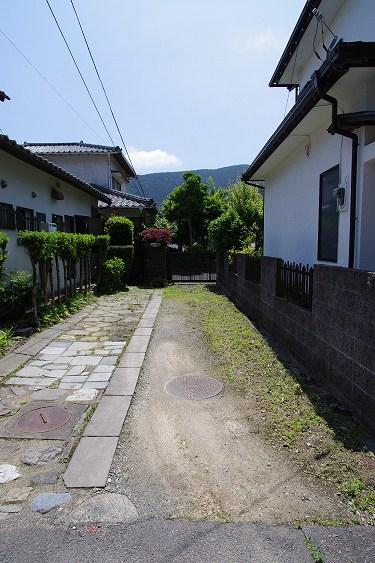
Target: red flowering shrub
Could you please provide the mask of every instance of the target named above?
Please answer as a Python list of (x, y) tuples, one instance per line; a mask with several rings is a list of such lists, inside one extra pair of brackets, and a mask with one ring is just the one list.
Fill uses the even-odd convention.
[(167, 246), (167, 245), (172, 243), (172, 234), (170, 230), (166, 228), (146, 228), (141, 234), (143, 241), (150, 243), (159, 243), (163, 246)]

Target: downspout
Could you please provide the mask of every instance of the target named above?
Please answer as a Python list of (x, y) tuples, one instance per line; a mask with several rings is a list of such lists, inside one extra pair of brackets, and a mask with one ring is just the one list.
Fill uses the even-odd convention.
[(340, 128), (337, 126), (338, 106), (337, 99), (327, 94), (320, 93), (321, 98), (332, 105), (332, 124), (330, 130), (331, 134), (339, 134), (352, 140), (351, 180), (350, 209), (349, 247), (348, 264), (349, 269), (354, 267), (355, 246), (356, 224), (356, 213), (357, 191), (357, 178), (358, 156), (358, 135)]

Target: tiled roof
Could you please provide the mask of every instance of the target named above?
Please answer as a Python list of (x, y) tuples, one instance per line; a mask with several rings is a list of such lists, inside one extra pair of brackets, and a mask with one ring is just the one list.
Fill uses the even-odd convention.
[(84, 143), (83, 141), (80, 142), (58, 143), (29, 143), (25, 142), (24, 146), (34, 153), (41, 154), (49, 154), (53, 153), (58, 154), (85, 153), (116, 153), (121, 152), (120, 147), (108, 146)]
[(10, 139), (5, 135), (0, 135), (0, 148), (19, 159), (47, 172), (56, 177), (82, 190), (99, 199), (109, 202), (111, 201), (108, 196), (94, 186), (83, 181), (70, 173), (29, 150), (15, 141)]
[(155, 208), (156, 206), (154, 200), (151, 198), (147, 198), (115, 190), (107, 189), (97, 186), (97, 188), (101, 190), (110, 198), (111, 202), (108, 206), (106, 203), (99, 202), (99, 207), (105, 207), (128, 208)]
[(132, 166), (124, 156), (122, 150), (119, 146), (109, 146), (94, 144), (89, 144), (82, 141), (78, 142), (58, 143), (31, 143), (25, 142), (23, 146), (32, 152), (40, 155), (57, 154), (112, 154), (127, 173), (128, 177), (135, 177), (135, 172)]

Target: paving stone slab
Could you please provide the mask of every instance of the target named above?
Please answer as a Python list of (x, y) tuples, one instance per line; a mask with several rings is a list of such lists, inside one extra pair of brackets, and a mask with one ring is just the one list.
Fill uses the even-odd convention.
[(31, 356), (37, 354), (49, 344), (50, 340), (51, 339), (31, 337), (27, 342), (16, 348), (14, 352), (17, 354), (27, 355)]
[(62, 378), (62, 383), (83, 383), (86, 381), (87, 377), (87, 376), (80, 375), (78, 376), (69, 376), (67, 375)]
[(103, 361), (100, 356), (92, 356), (85, 355), (81, 356), (73, 357), (69, 363), (73, 366), (76, 365), (97, 365), (102, 361)]
[(85, 372), (85, 366), (74, 366), (70, 368), (66, 374), (68, 376), (76, 376), (81, 375), (84, 370)]
[(38, 485), (47, 484), (55, 484), (58, 480), (61, 471), (57, 470), (58, 469), (55, 469), (41, 473), (39, 473), (30, 477), (30, 481), (34, 484)]
[(106, 365), (99, 365), (94, 369), (92, 373), (111, 373), (115, 370), (115, 366), (114, 365), (110, 366)]
[(114, 356), (113, 355), (109, 357), (105, 357), (100, 359), (100, 357), (98, 357), (100, 360), (100, 366), (115, 366), (117, 362), (117, 356), (118, 355)]
[(80, 441), (75, 451), (64, 476), (65, 485), (69, 488), (78, 488), (105, 487), (119, 437), (83, 437)]
[(130, 405), (131, 398), (123, 396), (103, 396), (100, 402), (84, 432), (84, 436), (103, 437), (108, 437), (119, 436), (127, 413)]
[(19, 385), (35, 387), (47, 387), (53, 384), (56, 380), (51, 378), (39, 377), (29, 377), (31, 378), (23, 377), (13, 377), (4, 382), (8, 385)]
[(77, 390), (73, 393), (66, 397), (66, 401), (68, 402), (85, 403), (89, 403), (93, 402), (98, 394), (98, 390), (95, 388), (82, 388)]
[(136, 328), (133, 334), (133, 336), (151, 336), (152, 332), (152, 328)]
[(145, 318), (147, 319), (141, 319), (138, 324), (138, 327), (136, 328), (153, 328), (154, 324), (154, 320), (153, 319), (149, 319)]
[(66, 393), (64, 390), (60, 389), (50, 389), (46, 388), (48, 389), (44, 389), (34, 392), (31, 396), (31, 400), (34, 401), (53, 401), (61, 399)]
[(76, 390), (81, 388), (83, 384), (82, 383), (78, 383), (62, 382), (59, 385), (59, 389), (66, 390)]
[(0, 484), (2, 484), (18, 479), (20, 476), (21, 478), (21, 474), (18, 470), (17, 466), (10, 464), (1, 464), (0, 467)]
[(22, 415), (37, 408), (57, 405), (48, 401), (33, 401), (24, 406), (18, 413), (6, 421), (0, 423), (0, 438), (17, 438), (26, 439), (49, 440), (65, 440), (70, 438), (75, 432), (75, 428), (81, 419), (87, 408), (87, 405), (81, 404), (75, 404), (63, 405), (67, 408), (71, 415), (69, 420), (61, 427), (43, 433), (27, 432), (20, 430), (17, 426), (17, 422)]
[(92, 373), (87, 379), (88, 382), (92, 381), (101, 382), (108, 382), (111, 377), (111, 372), (104, 372), (106, 373), (100, 372), (95, 372), (97, 373)]
[(107, 385), (108, 387), (108, 382), (106, 381), (86, 381), (83, 385), (82, 389), (106, 389)]
[(125, 352), (121, 358), (118, 367), (128, 367), (141, 368), (144, 360), (145, 354), (146, 353), (141, 353)]
[(140, 371), (140, 368), (117, 368), (114, 373), (108, 387), (105, 392), (105, 395), (133, 395), (136, 387)]
[(63, 449), (61, 446), (52, 445), (40, 446), (32, 447), (22, 453), (21, 460), (23, 464), (30, 465), (42, 465), (48, 463), (56, 458), (62, 453)]

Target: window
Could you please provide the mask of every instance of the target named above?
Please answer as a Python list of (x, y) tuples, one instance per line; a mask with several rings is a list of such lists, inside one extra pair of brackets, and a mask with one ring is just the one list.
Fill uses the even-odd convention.
[(52, 214), (52, 223), (56, 223), (57, 227), (57, 231), (63, 231), (64, 229), (64, 225), (63, 216), (54, 214)]
[(72, 216), (66, 215), (64, 216), (65, 224), (65, 231), (70, 233), (74, 233), (75, 231), (75, 226), (74, 217)]
[(121, 183), (119, 182), (112, 176), (112, 189), (121, 191)]
[(82, 234), (87, 234), (89, 231), (88, 227), (88, 223), (89, 217), (85, 216), (75, 215), (75, 218), (76, 232)]
[(32, 209), (20, 207), (16, 207), (16, 224), (18, 230), (25, 230), (30, 231), (34, 230), (34, 213)]
[(46, 215), (45, 213), (37, 212), (36, 215), (35, 227), (37, 231), (40, 231), (41, 229), (41, 223), (46, 223)]
[(15, 219), (13, 206), (11, 204), (1, 203), (0, 204), (0, 228), (10, 229), (14, 229), (15, 227)]
[(339, 214), (337, 210), (337, 201), (336, 192), (339, 182), (339, 165), (320, 175), (319, 217), (318, 250), (318, 260), (333, 262), (337, 262), (338, 244)]

